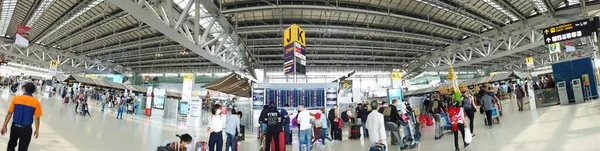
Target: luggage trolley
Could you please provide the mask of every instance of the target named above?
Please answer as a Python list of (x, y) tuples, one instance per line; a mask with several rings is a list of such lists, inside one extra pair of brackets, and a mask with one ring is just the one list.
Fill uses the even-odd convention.
[[(492, 122), (498, 124), (500, 124), (499, 115), (500, 115), (499, 113), (499, 109), (498, 111), (496, 105), (499, 105), (497, 104), (496, 104), (492, 106)], [(484, 119), (485, 125), (489, 125), (487, 119), (487, 114), (484, 114), (483, 118), (484, 116)]]

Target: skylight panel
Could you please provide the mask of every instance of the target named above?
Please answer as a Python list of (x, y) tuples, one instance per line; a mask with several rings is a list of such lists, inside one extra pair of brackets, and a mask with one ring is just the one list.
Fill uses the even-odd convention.
[[(544, 3), (543, 0), (532, 0), (533, 3), (535, 7), (539, 12), (543, 13), (548, 11), (548, 9)], [(538, 12), (534, 13), (537, 14), (537, 13)]]
[(26, 26), (30, 27), (34, 26), (33, 25), (41, 16), (51, 5), (54, 1), (55, 0), (44, 0), (40, 5), (32, 17), (27, 23)]
[(578, 4), (581, 2), (578, 0), (567, 0), (569, 6), (576, 5), (574, 4)]
[(17, 3), (17, 0), (4, 0), (2, 3), (2, 11), (0, 15), (0, 35), (4, 36), (5, 35), (6, 35), (7, 30)]
[(478, 23), (483, 25), (488, 28), (491, 28), (491, 25), (487, 24), (475, 19), (464, 15), (460, 13), (455, 12), (457, 11), (452, 11), (444, 7), (442, 7), (438, 5), (428, 2), (426, 1), (428, 0), (416, 0), (419, 2), (429, 5), (433, 7), (435, 7), (439, 9), (441, 9), (447, 12), (449, 12), (453, 14), (458, 15), (461, 17), (466, 18), (472, 21), (474, 21)]
[(515, 21), (519, 20), (514, 14), (510, 13), (493, 1), (491, 0), (482, 0), (487, 3), (496, 9), (504, 14), (510, 18), (511, 19), (507, 22), (513, 21)]
[(54, 29), (50, 32), (42, 37), (39, 41), (41, 41), (48, 37), (50, 35), (57, 31), (59, 29), (60, 29), (67, 24), (74, 20), (81, 15), (86, 12), (100, 3), (104, 1), (105, 0), (94, 0), (94, 2), (93, 2), (87, 6), (83, 9), (78, 12), (66, 21), (61, 23), (58, 27)]

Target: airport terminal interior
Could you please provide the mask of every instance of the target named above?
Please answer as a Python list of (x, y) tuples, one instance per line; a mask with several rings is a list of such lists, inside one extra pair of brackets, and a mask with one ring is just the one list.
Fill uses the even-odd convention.
[(600, 61), (599, 57), (600, 0), (2, 0), (0, 5), (0, 114), (2, 125), (0, 149), (42, 151), (103, 151), (107, 150), (160, 151), (380, 151), (459, 151), (600, 151)]

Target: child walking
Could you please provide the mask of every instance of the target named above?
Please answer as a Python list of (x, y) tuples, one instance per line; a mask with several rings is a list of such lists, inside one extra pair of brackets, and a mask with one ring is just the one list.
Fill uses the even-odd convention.
[(83, 104), (83, 116), (87, 115), (86, 114), (90, 116), (91, 118), (91, 114), (89, 112), (88, 104), (86, 100)]

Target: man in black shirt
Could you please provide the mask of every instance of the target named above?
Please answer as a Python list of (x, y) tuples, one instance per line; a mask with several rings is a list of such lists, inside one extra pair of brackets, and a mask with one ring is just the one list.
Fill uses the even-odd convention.
[(272, 102), (266, 110), (265, 109), (265, 114), (264, 119), (260, 119), (267, 125), (265, 144), (265, 149), (266, 151), (270, 151), (271, 144), (271, 140), (273, 139), (275, 143), (275, 151), (280, 151), (279, 137), (282, 130), (282, 122), (280, 113), (277, 109), (273, 103)]
[(366, 123), (368, 115), (369, 114), (367, 106), (369, 105), (365, 103), (365, 105), (364, 105), (360, 108), (358, 108), (358, 116), (360, 119), (363, 125), (363, 136), (364, 138), (368, 138), (369, 136), (369, 134), (366, 128), (366, 126), (364, 126), (367, 122)]

